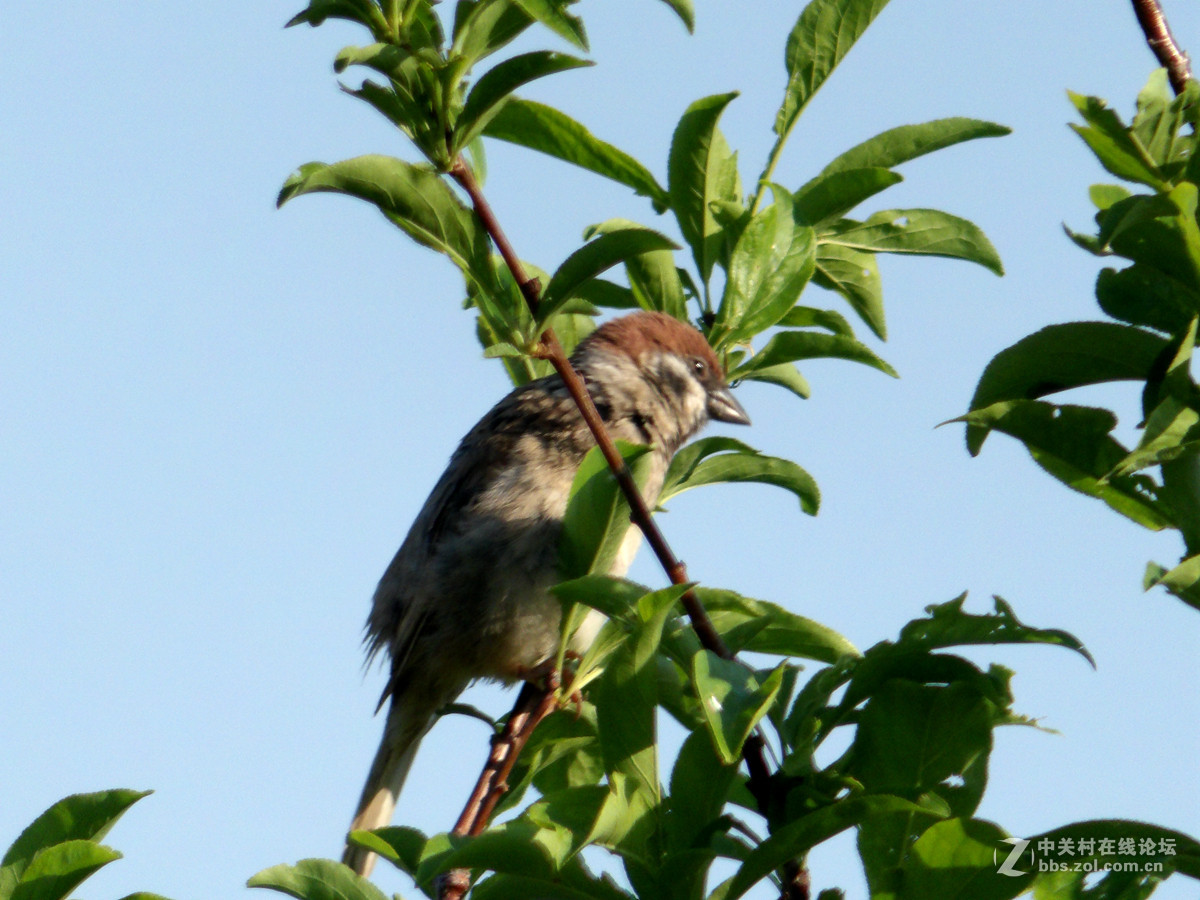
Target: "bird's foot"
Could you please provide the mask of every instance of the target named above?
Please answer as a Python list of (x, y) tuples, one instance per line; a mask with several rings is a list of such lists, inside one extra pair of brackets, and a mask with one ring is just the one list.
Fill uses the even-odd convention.
[[(555, 666), (555, 660), (551, 658), (531, 667), (522, 666), (517, 668), (516, 674), (519, 679), (542, 686), (548, 691), (557, 691), (561, 688), (569, 688), (573, 677), (573, 672), (568, 669), (561, 671)], [(578, 690), (566, 695), (567, 701), (575, 707), (576, 719), (580, 715), (583, 699)], [(574, 650), (567, 650), (564, 655), (566, 660), (579, 661), (582, 657)]]

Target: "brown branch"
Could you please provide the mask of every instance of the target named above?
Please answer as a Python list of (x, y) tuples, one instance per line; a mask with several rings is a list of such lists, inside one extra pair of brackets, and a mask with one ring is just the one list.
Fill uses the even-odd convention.
[[(630, 506), (632, 522), (639, 527), (670, 580), (677, 585), (689, 584), (685, 565), (676, 556), (657, 525), (629, 469), (608, 432), (582, 379), (573, 367), (552, 329), (543, 331), (541, 357), (550, 362), (575, 402)], [(531, 311), (535, 314), (540, 302), (540, 286), (536, 278), (529, 277), (485, 197), (469, 165), (460, 156), (448, 172), (467, 194), (482, 224), (495, 244), (521, 291)], [(762, 815), (770, 816), (771, 776), (765, 759), (763, 738), (756, 732), (744, 744), (742, 753), (749, 775), (747, 785)], [(689, 588), (681, 598), (681, 603), (702, 645), (724, 659), (733, 659), (734, 655), (720, 636), (695, 592)], [(784, 900), (809, 900), (807, 869), (792, 861), (784, 867), (783, 896)], [(445, 900), (459, 900), (461, 893), (446, 896)], [(476, 818), (481, 830), (486, 820)], [(495, 805), (493, 800), (487, 816)], [(519, 747), (512, 754), (514, 760)]]
[(1166, 68), (1174, 92), (1179, 95), (1192, 77), (1189, 56), (1180, 49), (1171, 32), (1162, 9), (1158, 0), (1132, 0), (1134, 11), (1149, 46), (1162, 66)]
[[(451, 833), (462, 836), (479, 834), (485, 829), (499, 800), (508, 789), (507, 780), (520, 754), (536, 727), (554, 708), (557, 682), (551, 680), (544, 688), (531, 682), (524, 685), (502, 732), (494, 739), (491, 751), (470, 797)], [(438, 880), (438, 900), (461, 900), (470, 886), (469, 870), (455, 869), (446, 873)]]

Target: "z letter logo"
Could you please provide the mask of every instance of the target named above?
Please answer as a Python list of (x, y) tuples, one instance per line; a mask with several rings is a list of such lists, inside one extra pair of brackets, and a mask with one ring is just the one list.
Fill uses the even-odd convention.
[(1008, 876), (1016, 877), (1026, 873), (1013, 867), (1031, 841), (1018, 838), (1007, 838), (1002, 841), (1015, 845), (1013, 849), (1006, 858), (999, 866), (998, 873)]

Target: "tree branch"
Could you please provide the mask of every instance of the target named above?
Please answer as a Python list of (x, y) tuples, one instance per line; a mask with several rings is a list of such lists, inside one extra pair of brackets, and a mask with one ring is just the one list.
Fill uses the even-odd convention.
[(1166, 68), (1174, 92), (1179, 95), (1192, 77), (1189, 56), (1180, 49), (1171, 32), (1160, 4), (1157, 0), (1132, 0), (1134, 11), (1149, 46), (1162, 66)]
[[(507, 780), (520, 754), (536, 727), (554, 708), (557, 682), (551, 679), (544, 688), (528, 681), (522, 689), (503, 730), (494, 738), (492, 747), (475, 787), (451, 833), (457, 835), (477, 835), (485, 829), (499, 800), (508, 789)], [(446, 873), (439, 879), (438, 892), (439, 900), (462, 900), (470, 886), (469, 870), (455, 869)]]

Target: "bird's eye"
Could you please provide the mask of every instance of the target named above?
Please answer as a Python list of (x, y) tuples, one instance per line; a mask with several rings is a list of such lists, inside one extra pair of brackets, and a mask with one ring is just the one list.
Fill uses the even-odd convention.
[(698, 358), (693, 358), (692, 364), (695, 372), (699, 375), (703, 375), (707, 371), (707, 367), (704, 361)]

